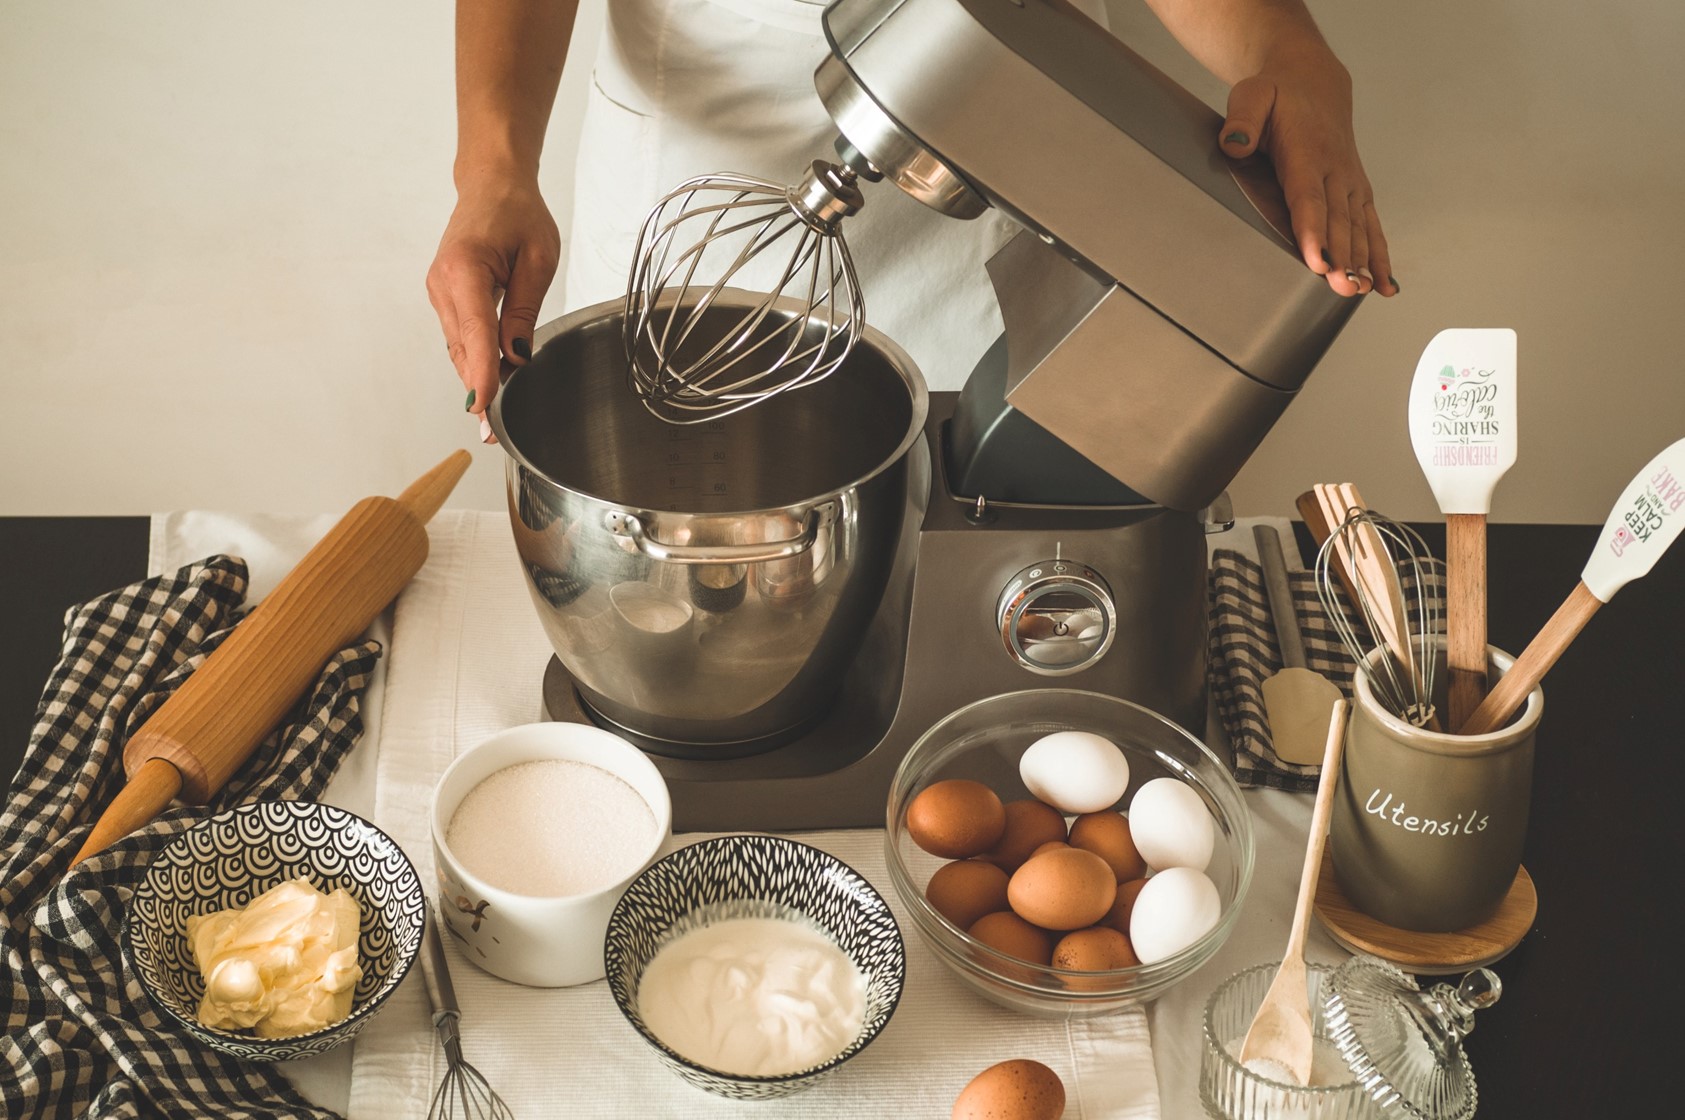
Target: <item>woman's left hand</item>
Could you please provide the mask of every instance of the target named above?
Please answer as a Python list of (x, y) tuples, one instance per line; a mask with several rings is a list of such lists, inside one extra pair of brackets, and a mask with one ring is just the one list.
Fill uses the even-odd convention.
[(1224, 153), (1237, 159), (1261, 150), (1270, 157), (1286, 198), (1298, 247), (1307, 266), (1325, 277), (1333, 291), (1347, 297), (1374, 291), (1389, 297), (1399, 291), (1370, 183), (1358, 153), (1352, 122), (1352, 84), (1348, 71), (1322, 42), (1299, 42), (1289, 50), (1268, 56), (1259, 72), (1232, 85), (1219, 142)]

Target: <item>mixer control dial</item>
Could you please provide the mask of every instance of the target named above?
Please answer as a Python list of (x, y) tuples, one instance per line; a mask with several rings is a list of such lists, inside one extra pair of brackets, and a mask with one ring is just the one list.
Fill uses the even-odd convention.
[(1097, 662), (1109, 649), (1116, 635), (1117, 613), (1114, 598), (1105, 580), (1090, 567), (1067, 559), (1053, 559), (1034, 564), (1018, 572), (1003, 589), (997, 603), (996, 619), (1007, 653), (1024, 668), (1042, 675), (1057, 676), (1075, 673)]

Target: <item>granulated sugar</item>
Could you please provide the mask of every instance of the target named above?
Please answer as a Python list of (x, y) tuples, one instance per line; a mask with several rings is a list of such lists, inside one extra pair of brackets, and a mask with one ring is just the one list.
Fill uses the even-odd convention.
[(446, 843), (468, 872), (499, 889), (519, 894), (552, 897), (588, 893), (611, 887), (636, 869), (654, 844), (656, 828), (653, 813), (638, 793), (624, 781), (602, 768), (574, 761), (542, 760), (518, 764), (493, 773), (466, 794), (447, 826)]
[[(1328, 1039), (1318, 1036), (1313, 1038), (1313, 1059), (1309, 1079), (1306, 1083), (1307, 1087), (1328, 1088), (1347, 1084), (1353, 1080), (1353, 1075), (1336, 1046)], [(1297, 1085), (1292, 1072), (1285, 1064), (1270, 1058), (1257, 1058), (1244, 1063), (1244, 1068), (1254, 1075), (1285, 1085)], [(1244, 1041), (1243, 1037), (1231, 1040), (1225, 1048), (1238, 1063)]]

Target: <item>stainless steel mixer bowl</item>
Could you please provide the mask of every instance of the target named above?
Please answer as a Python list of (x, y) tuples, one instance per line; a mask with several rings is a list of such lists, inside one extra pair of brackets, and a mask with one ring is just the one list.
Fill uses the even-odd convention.
[[(635, 735), (649, 749), (686, 757), (742, 755), (783, 743), (825, 714), (885, 589), (909, 496), (908, 453), (922, 436), (929, 401), (922, 376), (903, 350), (869, 326), (843, 367), (821, 382), (701, 424), (674, 427), (650, 414), (629, 387), (622, 340), (623, 302), (616, 300), (578, 310), (540, 329), (532, 361), (511, 374), (490, 409), (490, 422), (506, 454), (509, 505), (517, 547), (533, 599), (553, 648), (596, 716)], [(730, 291), (710, 311), (692, 344), (710, 346), (765, 297)], [(798, 314), (793, 305), (779, 310), (786, 324)]]

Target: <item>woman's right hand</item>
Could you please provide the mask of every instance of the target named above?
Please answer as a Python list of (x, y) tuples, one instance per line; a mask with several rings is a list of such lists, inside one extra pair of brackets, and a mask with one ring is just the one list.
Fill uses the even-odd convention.
[(523, 364), (531, 357), (531, 342), (541, 304), (558, 267), (560, 247), (559, 231), (533, 180), (502, 179), (463, 187), (427, 275), (427, 293), (442, 326), (449, 356), (467, 393), (465, 409), (479, 417), (481, 440), (488, 443), (492, 436), (484, 414), (500, 387), (504, 363)]

